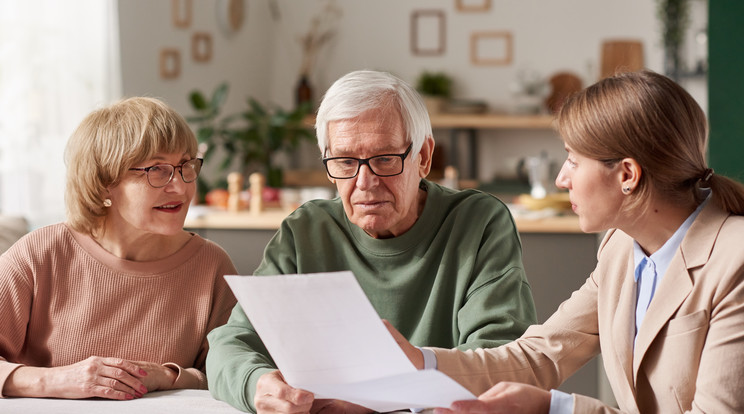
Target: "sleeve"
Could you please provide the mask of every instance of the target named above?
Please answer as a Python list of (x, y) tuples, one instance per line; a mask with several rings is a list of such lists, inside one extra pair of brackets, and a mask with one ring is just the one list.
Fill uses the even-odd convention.
[(573, 293), (543, 325), (533, 325), (517, 340), (496, 348), (480, 349), (463, 351), (432, 348), (437, 358), (438, 369), (454, 379), (478, 396), (500, 381), (512, 381), (530, 384), (547, 390), (558, 387), (564, 380), (599, 353), (599, 339), (596, 308), (597, 286), (591, 276), (581, 288)]
[(529, 326), (537, 323), (537, 316), (531, 289), (525, 275), (522, 260), (521, 242), (511, 215), (506, 207), (499, 202), (500, 209), (493, 209), (493, 204), (489, 203), (492, 218), (488, 222), (482, 234), (472, 271), (471, 280), (464, 303), (458, 311), (457, 316), (459, 335), (457, 348), (462, 350), (498, 346), (512, 341), (520, 337)]
[(26, 339), (26, 327), (30, 319), (31, 305), (33, 301), (33, 278), (17, 268), (7, 254), (0, 256), (0, 397), (2, 397), (2, 390), (9, 375), (22, 364), (13, 363), (17, 359), (24, 347)]
[[(256, 411), (253, 403), (258, 379), (265, 373), (276, 370), (276, 366), (259, 336), (255, 331), (240, 305), (236, 304), (227, 323), (213, 330), (208, 336), (210, 349), (206, 361), (209, 388), (213, 396), (245, 411)], [(268, 244), (261, 264), (255, 273), (264, 275), (296, 273), (294, 246), (291, 230), (284, 224)]]
[(223, 276), (238, 273), (227, 253), (215, 246), (217, 251), (215, 271), (213, 276), (214, 282), (212, 293), (212, 304), (205, 333), (200, 351), (195, 360), (193, 367), (185, 368), (172, 363), (163, 364), (177, 372), (177, 377), (173, 385), (173, 389), (207, 389), (208, 385), (205, 368), (209, 347), (209, 343), (206, 334), (227, 322), (231, 311), (236, 306), (236, 300)]

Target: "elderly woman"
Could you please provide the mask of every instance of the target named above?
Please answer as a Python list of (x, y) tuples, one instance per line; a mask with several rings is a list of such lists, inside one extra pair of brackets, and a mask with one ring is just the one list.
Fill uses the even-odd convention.
[(87, 115), (67, 144), (66, 157), (68, 168), (66, 192), (67, 222), (36, 229), (17, 242), (0, 259), (0, 389), (2, 396), (74, 398), (98, 397), (123, 400), (137, 398), (150, 391), (183, 388), (207, 388), (204, 367), (208, 345), (205, 334), (226, 321), (235, 301), (222, 276), (236, 271), (227, 254), (218, 246), (182, 229), (203, 160), (196, 158), (197, 141), (183, 118), (161, 101), (145, 98), (131, 98)]
[[(425, 179), (430, 170), (434, 143), (429, 118), (420, 96), (411, 86), (386, 72), (356, 71), (343, 76), (329, 88), (318, 111), (316, 126), (319, 146), (329, 180), (335, 184), (340, 197), (334, 200), (317, 200), (306, 203), (286, 219), (266, 249), (256, 275), (306, 273), (351, 270), (380, 316), (394, 322), (414, 344), (468, 349), (503, 344), (516, 338), (537, 319), (530, 288), (524, 275), (519, 238), (507, 207), (495, 197), (475, 190), (453, 191)], [(339, 401), (315, 400), (313, 394), (287, 385), (241, 308), (237, 305), (228, 323), (209, 334), (208, 377), (212, 394), (241, 409), (261, 412), (364, 411)]]
[[(551, 390), (600, 352), (621, 412), (638, 413), (723, 413), (744, 412), (744, 328), (744, 188), (741, 184), (719, 175), (706, 165), (707, 127), (705, 115), (693, 98), (672, 80), (648, 70), (607, 78), (568, 99), (559, 114), (558, 123), (568, 156), (555, 182), (568, 190), (574, 211), (578, 214), (582, 230), (589, 232), (609, 230), (600, 246), (597, 267), (584, 284), (543, 325), (530, 327), (517, 341), (497, 348), (466, 351), (434, 349), (439, 368), (475, 393), (483, 393), (477, 401), (460, 401), (450, 408), (458, 412), (507, 413), (619, 412), (595, 399)], [(398, 341), (415, 364), (422, 367), (421, 352), (398, 336)]]

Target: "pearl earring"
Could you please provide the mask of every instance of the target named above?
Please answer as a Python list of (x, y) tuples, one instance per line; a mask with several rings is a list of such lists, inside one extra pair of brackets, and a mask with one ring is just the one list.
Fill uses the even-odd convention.
[(106, 207), (111, 207), (112, 205), (112, 203), (111, 199), (107, 198), (103, 201), (103, 206)]
[(630, 193), (631, 190), (630, 187), (624, 187), (622, 190), (623, 192), (627, 194)]

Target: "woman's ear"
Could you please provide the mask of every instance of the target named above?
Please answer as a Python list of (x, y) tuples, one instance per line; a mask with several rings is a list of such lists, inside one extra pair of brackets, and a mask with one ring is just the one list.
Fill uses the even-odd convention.
[(643, 172), (639, 163), (634, 158), (625, 158), (620, 161), (619, 170), (619, 183), (621, 186), (621, 191), (625, 194), (631, 194), (638, 186)]

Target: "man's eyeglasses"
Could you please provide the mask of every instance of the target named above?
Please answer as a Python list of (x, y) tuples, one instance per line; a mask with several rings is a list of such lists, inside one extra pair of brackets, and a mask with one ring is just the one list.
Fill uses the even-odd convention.
[(367, 165), (372, 173), (381, 177), (387, 177), (399, 175), (403, 172), (404, 166), (404, 161), (412, 148), (411, 143), (403, 154), (383, 154), (363, 159), (351, 157), (329, 157), (322, 160), (329, 176), (335, 179), (348, 179), (356, 177), (362, 165)]
[(155, 188), (160, 188), (165, 186), (171, 182), (174, 176), (174, 172), (177, 168), (182, 178), (185, 183), (190, 183), (196, 180), (200, 172), (204, 160), (200, 158), (195, 158), (178, 165), (164, 164), (160, 164), (148, 167), (131, 168), (128, 170), (141, 171), (145, 171), (149, 185)]

